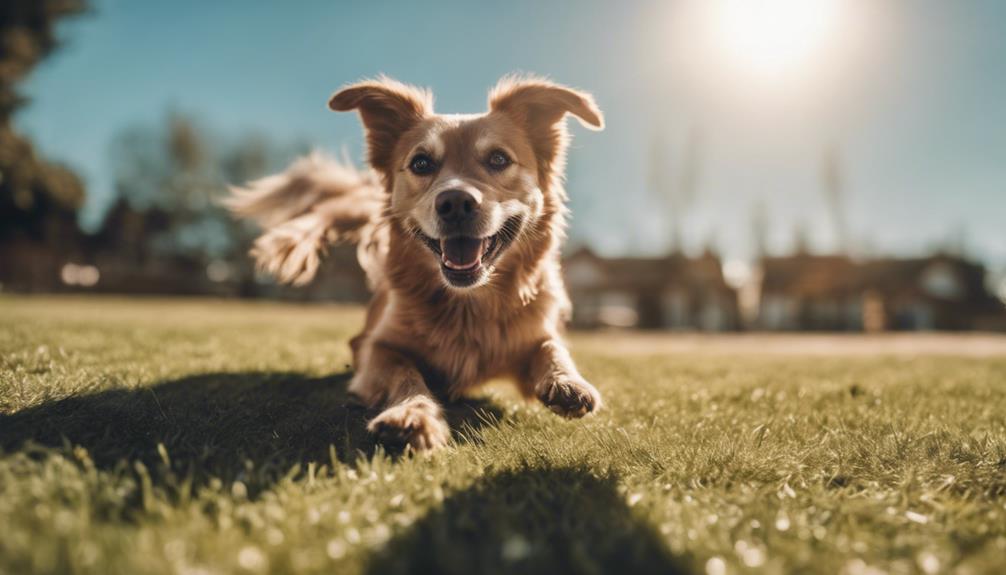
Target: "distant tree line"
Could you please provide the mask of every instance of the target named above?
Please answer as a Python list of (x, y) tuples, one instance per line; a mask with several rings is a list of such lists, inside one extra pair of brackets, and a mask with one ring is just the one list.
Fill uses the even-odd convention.
[(254, 295), (254, 272), (246, 252), (256, 231), (250, 225), (232, 218), (220, 204), (230, 184), (241, 184), (275, 170), (291, 158), (307, 151), (307, 145), (274, 145), (262, 136), (252, 135), (229, 141), (214, 137), (190, 116), (170, 112), (162, 123), (129, 127), (116, 136), (110, 150), (114, 180), (113, 195), (101, 226), (89, 240), (91, 252), (103, 255), (106, 262), (140, 273), (158, 268), (186, 283), (184, 287), (197, 292), (206, 291), (199, 286), (206, 281), (238, 285), (239, 294)]

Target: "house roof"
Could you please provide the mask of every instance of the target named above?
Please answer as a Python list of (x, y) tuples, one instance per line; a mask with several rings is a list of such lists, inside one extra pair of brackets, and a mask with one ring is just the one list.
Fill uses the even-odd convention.
[(784, 292), (790, 295), (805, 297), (815, 297), (829, 295), (842, 295), (858, 288), (859, 279), (856, 273), (856, 264), (846, 256), (814, 256), (802, 254), (792, 256), (764, 258), (761, 263), (763, 274), (762, 293)]
[(985, 270), (983, 266), (960, 257), (942, 254), (919, 258), (884, 258), (861, 261), (853, 260), (845, 256), (796, 254), (792, 256), (764, 258), (761, 263), (763, 272), (762, 293), (784, 294), (801, 297), (825, 297), (838, 298), (858, 294), (869, 290), (881, 293), (888, 297), (906, 297), (931, 300), (947, 300), (948, 298), (928, 289), (924, 281), (927, 274), (939, 266), (951, 272), (960, 289), (960, 294), (953, 299), (981, 307), (994, 306), (996, 300), (985, 288)]
[(582, 248), (564, 259), (564, 266), (568, 270), (577, 266), (579, 262), (586, 262), (600, 273), (599, 285), (582, 285), (578, 278), (568, 277), (568, 282), (572, 288), (585, 287), (633, 290), (662, 290), (672, 287), (684, 289), (710, 289), (732, 291), (723, 278), (719, 257), (708, 253), (698, 258), (690, 258), (680, 253), (654, 258), (605, 258), (598, 255), (588, 248)]

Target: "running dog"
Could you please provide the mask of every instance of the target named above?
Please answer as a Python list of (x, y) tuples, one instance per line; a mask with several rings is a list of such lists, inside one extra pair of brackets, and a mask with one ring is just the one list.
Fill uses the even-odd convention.
[(312, 279), (328, 244), (353, 241), (373, 292), (363, 331), (351, 341), (355, 371), (348, 390), (369, 407), (382, 409), (367, 427), (384, 441), (407, 444), (417, 451), (445, 446), (451, 436), (440, 402), (455, 399), (492, 378), (510, 378), (527, 398), (533, 396), (557, 414), (573, 419), (600, 409), (600, 393), (580, 375), (561, 337), (571, 308), (559, 268), (567, 212), (563, 178), (569, 136), (564, 118), (569, 113), (590, 129), (603, 129), (603, 117), (591, 95), (538, 78), (506, 77), (489, 93), (487, 112), (473, 115), (436, 114), (430, 92), (383, 77), (346, 86), (327, 103), (333, 111), (358, 111), (364, 126), (369, 170), (362, 171), (315, 153), (294, 163), (287, 171), (234, 189), (226, 204), (236, 215), (257, 221), (265, 231), (251, 249), (259, 267), (286, 283), (303, 284)]

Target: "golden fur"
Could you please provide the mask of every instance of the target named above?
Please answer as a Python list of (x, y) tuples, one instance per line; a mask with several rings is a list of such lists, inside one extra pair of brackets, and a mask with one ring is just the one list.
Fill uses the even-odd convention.
[[(535, 396), (559, 415), (576, 418), (600, 408), (601, 396), (578, 372), (560, 336), (570, 308), (560, 272), (560, 245), (565, 233), (566, 198), (562, 184), (568, 136), (564, 119), (570, 113), (590, 128), (602, 129), (603, 117), (590, 96), (541, 79), (507, 77), (491, 91), (487, 113), (467, 116), (434, 114), (430, 93), (386, 78), (354, 84), (335, 93), (329, 104), (334, 111), (358, 110), (366, 130), (367, 154), (372, 171), (362, 173), (316, 154), (295, 163), (286, 173), (260, 180), (234, 192), (228, 203), (236, 214), (257, 220), (265, 229), (252, 252), (261, 267), (286, 282), (305, 283), (313, 277), (325, 244), (354, 241), (374, 292), (364, 330), (351, 342), (356, 370), (349, 389), (368, 406), (384, 408), (367, 426), (373, 432), (423, 450), (443, 446), (451, 437), (439, 405), (493, 378), (511, 378), (525, 396)], [(459, 287), (446, 279), (435, 247), (445, 238), (434, 204), (438, 193), (459, 188), (479, 202), (476, 237), (502, 245), (473, 275), (470, 285)], [(409, 168), (417, 153), (436, 161), (434, 174), (420, 174)], [(513, 161), (502, 170), (489, 169), (483, 158), (500, 151)]]

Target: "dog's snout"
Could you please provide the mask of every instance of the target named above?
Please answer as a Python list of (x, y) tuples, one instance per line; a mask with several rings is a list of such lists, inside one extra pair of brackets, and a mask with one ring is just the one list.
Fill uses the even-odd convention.
[(480, 202), (475, 196), (468, 192), (463, 190), (454, 189), (442, 192), (437, 195), (435, 202), (435, 210), (442, 221), (450, 223), (462, 222), (472, 218), (478, 214), (480, 207)]

